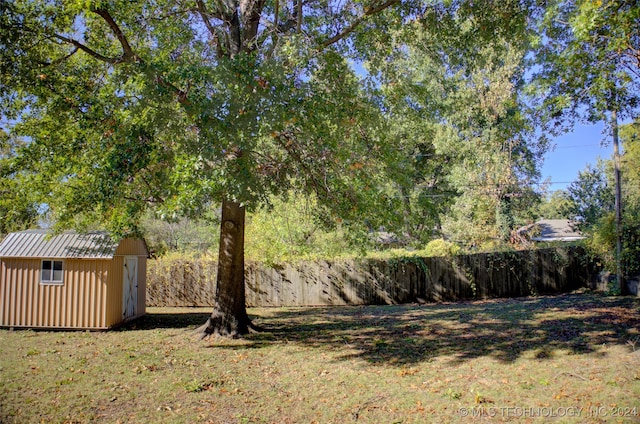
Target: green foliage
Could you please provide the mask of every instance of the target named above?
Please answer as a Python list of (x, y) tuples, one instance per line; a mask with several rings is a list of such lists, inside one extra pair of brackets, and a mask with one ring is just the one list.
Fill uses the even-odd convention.
[(623, 216), (622, 237), (623, 243), (622, 260), (627, 276), (640, 276), (640, 121), (636, 119), (631, 123), (621, 127), (620, 136), (624, 149), (624, 153), (621, 159), (621, 164), (623, 184)]
[(367, 211), (388, 211), (386, 198), (379, 193), (379, 182), (384, 176), (385, 144), (376, 107), (367, 99), (347, 57), (349, 30), (335, 36), (335, 25), (345, 28), (371, 13), (365, 5), (340, 6), (305, 5), (305, 17), (295, 29), (296, 12), (283, 4), (278, 12), (282, 25), (272, 29), (260, 23), (274, 20), (272, 7), (261, 2), (235, 6), (242, 19), (215, 19), (230, 12), (218, 3), (199, 2), (193, 9), (176, 8), (175, 1), (73, 2), (17, 1), (3, 2), (0, 25), (0, 115), (12, 119), (10, 134), (30, 140), (20, 152), (16, 167), (21, 174), (20, 187), (29, 191), (59, 228), (103, 226), (118, 234), (141, 233), (140, 219), (149, 208), (163, 219), (175, 221), (181, 216), (200, 217), (210, 205), (226, 199), (239, 202), (251, 210), (268, 203), (273, 196), (285, 195), (291, 190), (317, 194), (318, 208), (325, 206), (325, 213), (351, 220)]
[[(583, 226), (589, 235), (584, 244), (592, 254), (602, 260), (606, 269), (611, 271), (616, 269), (615, 253), (617, 236), (611, 189), (613, 177), (609, 171), (612, 160), (600, 163), (596, 169), (589, 168), (580, 174), (580, 179), (569, 186), (574, 213), (579, 216), (585, 216)], [(624, 153), (621, 159), (622, 189), (622, 202), (623, 210), (621, 226), (622, 249), (621, 258), (625, 275), (631, 277), (640, 274), (640, 212), (640, 180), (638, 170), (640, 166), (640, 142), (638, 136), (640, 126), (636, 121), (621, 128), (621, 139), (624, 149)]]
[(452, 242), (441, 239), (434, 239), (426, 245), (424, 250), (427, 256), (452, 256), (460, 254), (462, 250), (458, 245)]
[(212, 210), (202, 219), (195, 220), (184, 218), (174, 220), (160, 219), (148, 213), (144, 216), (141, 222), (144, 237), (148, 247), (154, 256), (158, 257), (173, 254), (201, 257), (202, 256), (213, 257), (217, 256), (220, 225), (218, 218)]
[(409, 264), (414, 265), (417, 269), (421, 270), (428, 279), (429, 273), (429, 268), (423, 257), (423, 252), (412, 252), (410, 253), (397, 251), (392, 257), (386, 259), (390, 270), (391, 269), (394, 272), (404, 272), (404, 267)]
[(526, 104), (522, 84), (527, 52), (531, 49), (526, 15), (521, 8), (536, 8), (527, 3), (454, 2), (453, 6), (437, 4), (426, 9), (420, 17), (400, 27), (392, 27), (387, 34), (388, 49), (373, 50), (366, 66), (380, 83), (379, 95), (390, 124), (390, 130), (400, 151), (394, 188), (404, 223), (403, 232), (423, 243), (442, 233), (467, 245), (476, 245), (495, 238), (508, 240), (510, 232), (521, 219), (517, 211), (538, 200), (528, 184), (538, 177), (538, 167), (546, 145), (545, 138), (536, 138), (533, 128), (534, 118)]
[(591, 121), (608, 120), (606, 113), (615, 109), (621, 116), (634, 116), (638, 106), (638, 66), (636, 54), (640, 45), (638, 34), (637, 21), (640, 8), (635, 1), (621, 0), (611, 1), (573, 0), (557, 0), (548, 2), (539, 29), (539, 49), (536, 56), (540, 65), (534, 81), (542, 100), (540, 110), (549, 126), (548, 130), (561, 132), (571, 127), (576, 118)]
[[(584, 242), (584, 246), (591, 255), (601, 261), (605, 270), (612, 272), (616, 270), (616, 229), (615, 216), (612, 212), (601, 218), (587, 233), (588, 237)], [(621, 260), (623, 265), (624, 273), (627, 277), (632, 277), (640, 274), (640, 226), (637, 224), (638, 220), (638, 215), (633, 216), (632, 214), (624, 213), (622, 225), (622, 232), (623, 248), (621, 254)]]
[(578, 221), (582, 229), (586, 229), (594, 225), (604, 216), (613, 211), (614, 205), (614, 201), (613, 184), (606, 174), (605, 169), (605, 163), (600, 161), (595, 168), (588, 164), (585, 170), (579, 172), (578, 179), (569, 185), (567, 189), (569, 199), (571, 202), (570, 213), (571, 211), (571, 218)]
[(625, 200), (624, 209), (629, 210), (640, 211), (640, 119), (637, 119), (626, 125), (620, 126), (620, 139), (623, 146), (624, 153), (621, 158), (621, 163), (623, 186)]
[(573, 203), (569, 196), (569, 192), (565, 190), (556, 190), (546, 197), (537, 208), (536, 215), (545, 219), (568, 219), (571, 215), (571, 210)]
[(35, 224), (38, 216), (37, 206), (32, 200), (31, 196), (20, 187), (20, 183), (23, 176), (16, 170), (17, 166), (15, 157), (18, 150), (24, 146), (24, 142), (14, 139), (0, 129), (0, 237), (12, 231), (27, 229)]
[(640, 214), (636, 210), (635, 215), (630, 214), (626, 214), (622, 230), (623, 248), (621, 254), (621, 260), (627, 277), (636, 277), (640, 276)]
[(342, 256), (355, 256), (362, 255), (368, 244), (356, 244), (354, 239), (363, 229), (340, 227), (332, 230), (333, 225), (328, 226), (317, 215), (318, 206), (316, 197), (307, 197), (299, 195), (293, 195), (287, 199), (273, 199), (271, 207), (260, 209), (249, 215), (246, 230), (246, 254), (247, 258), (269, 264), (275, 264), (317, 258), (327, 259)]
[[(637, 24), (640, 8), (637, 1), (626, 1), (557, 0), (548, 3), (539, 30), (540, 44), (536, 55), (539, 66), (533, 81), (541, 100), (538, 104), (542, 119), (547, 131), (559, 133), (571, 128), (576, 120), (604, 121), (607, 127), (614, 129), (620, 119), (636, 116), (640, 105), (640, 94), (639, 64), (637, 58), (640, 41)], [(607, 182), (602, 171), (588, 168), (569, 189), (573, 205), (572, 215), (580, 217), (582, 229), (591, 231), (594, 239), (607, 242), (611, 236), (609, 214), (613, 205), (613, 184)], [(592, 240), (589, 248), (605, 256), (605, 261), (612, 270), (610, 260), (613, 244), (601, 245)]]
[[(9, 122), (0, 160), (0, 232), (32, 224), (41, 212), (57, 227), (106, 228), (119, 235), (145, 233), (156, 251), (215, 250), (215, 242), (203, 234), (219, 235), (216, 220), (197, 224), (223, 199), (240, 203), (251, 213), (247, 227), (248, 255), (272, 262), (317, 255), (362, 254), (369, 245), (368, 229), (382, 227), (407, 237), (414, 248), (444, 236), (471, 250), (505, 249), (513, 229), (532, 220), (539, 197), (532, 189), (548, 142), (535, 127), (579, 115), (586, 104), (588, 117), (601, 119), (608, 110), (633, 113), (638, 91), (629, 54), (637, 49), (637, 5), (631, 2), (552, 1), (543, 7), (534, 1), (456, 1), (431, 3), (301, 2), (302, 14), (291, 4), (252, 2), (234, 6), (238, 21), (218, 2), (198, 2), (189, 10), (169, 1), (59, 2), (12, 0), (0, 5), (0, 115)], [(593, 226), (608, 210), (609, 195), (601, 172), (589, 170), (568, 190), (577, 215)], [(541, 214), (566, 214), (566, 198), (551, 199)], [(524, 83), (534, 51), (539, 65), (533, 89)], [(354, 70), (353, 60), (363, 63), (370, 74), (363, 77)], [(5, 154), (5, 139), (24, 141)], [(638, 150), (629, 143), (627, 160), (631, 161)], [(628, 181), (640, 180), (629, 163)], [(630, 206), (639, 197), (629, 194)]]

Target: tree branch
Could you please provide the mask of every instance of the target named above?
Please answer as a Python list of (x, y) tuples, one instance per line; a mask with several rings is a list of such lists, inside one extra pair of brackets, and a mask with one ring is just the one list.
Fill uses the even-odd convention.
[(283, 132), (278, 132), (274, 137), (275, 141), (283, 148), (296, 164), (302, 168), (311, 182), (315, 193), (319, 195), (325, 194), (328, 198), (332, 199), (333, 197), (332, 193), (325, 180), (324, 182), (320, 180), (314, 170), (310, 167), (296, 148), (296, 142), (295, 135), (291, 132), (286, 130)]
[(93, 9), (95, 13), (102, 17), (111, 29), (121, 45), (123, 50), (123, 55), (121, 60), (127, 62), (134, 60), (136, 56), (127, 39), (122, 31), (118, 25), (107, 10), (102, 8)]
[(302, 0), (297, 0), (296, 5), (296, 32), (300, 34), (302, 26), (303, 10), (302, 5)]
[[(217, 38), (217, 33), (215, 27), (211, 23), (209, 17), (210, 14), (208, 13), (205, 5), (202, 0), (196, 0), (197, 9), (201, 17), (212, 37)], [(213, 15), (210, 15), (216, 18), (222, 20), (222, 16), (217, 14)]]
[(101, 61), (113, 64), (119, 63), (120, 58), (113, 58), (105, 56), (99, 53), (76, 40), (57, 34), (52, 34), (52, 37), (64, 42), (72, 45), (78, 49)]
[(240, 9), (242, 18), (242, 22), (244, 26), (243, 48), (247, 51), (252, 51), (257, 48), (258, 38), (258, 30), (261, 17), (265, 2), (264, 0), (241, 0), (240, 5)]
[(354, 20), (350, 25), (345, 28), (340, 32), (336, 34), (332, 37), (320, 44), (320, 48), (325, 48), (341, 40), (354, 31), (355, 31), (358, 26), (369, 17), (382, 11), (400, 2), (400, 0), (387, 0), (387, 1), (375, 7), (369, 8), (365, 8), (364, 14)]
[[(111, 63), (115, 64), (123, 62), (135, 62), (145, 66), (147, 64), (141, 58), (136, 55), (124, 34), (117, 23), (106, 9), (99, 8), (94, 10), (94, 12), (104, 19), (122, 46), (123, 52), (122, 57)], [(146, 71), (152, 79), (153, 78), (158, 85), (172, 92), (177, 98), (180, 104), (187, 106), (190, 104), (187, 97), (187, 92), (180, 89), (168, 81), (159, 73), (155, 70), (147, 66), (146, 67)]]
[(273, 26), (277, 29), (278, 25), (279, 5), (279, 0), (274, 0), (274, 22)]
[(109, 26), (122, 46), (123, 52), (122, 56), (117, 58), (109, 57), (103, 55), (74, 39), (58, 34), (53, 34), (52, 37), (64, 42), (72, 45), (78, 49), (101, 61), (112, 64), (117, 64), (123, 62), (130, 62), (138, 59), (132, 49), (128, 41), (119, 27), (106, 9), (95, 9), (94, 12), (103, 18)]
[[(52, 37), (76, 47), (70, 54), (52, 63), (44, 64), (48, 66), (62, 61), (72, 56), (78, 49), (85, 52), (97, 60), (115, 65), (125, 62), (124, 57), (112, 58), (105, 56), (95, 51), (74, 39), (69, 38), (58, 34), (53, 34)], [(160, 86), (171, 91), (182, 105), (189, 105), (189, 102), (187, 98), (188, 93), (185, 91), (178, 88), (169, 82), (153, 69), (149, 68), (147, 71), (150, 77)], [(144, 61), (135, 55), (130, 47), (128, 47), (130, 53), (125, 55), (129, 59), (135, 59), (136, 62), (142, 65), (146, 65)]]
[(42, 62), (40, 63), (44, 66), (51, 66), (59, 64), (67, 60), (80, 50), (77, 46), (74, 46), (73, 50), (68, 54), (64, 56), (54, 60), (50, 62)]

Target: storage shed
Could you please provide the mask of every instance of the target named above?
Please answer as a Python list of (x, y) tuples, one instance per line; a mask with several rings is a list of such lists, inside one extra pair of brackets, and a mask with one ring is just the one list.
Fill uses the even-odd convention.
[(0, 327), (99, 329), (108, 329), (141, 316), (145, 314), (146, 274), (146, 261), (149, 255), (146, 244), (143, 239), (128, 238), (115, 243), (105, 232), (95, 232), (80, 234), (73, 232), (51, 235), (45, 230), (30, 230), (8, 234), (0, 244)]

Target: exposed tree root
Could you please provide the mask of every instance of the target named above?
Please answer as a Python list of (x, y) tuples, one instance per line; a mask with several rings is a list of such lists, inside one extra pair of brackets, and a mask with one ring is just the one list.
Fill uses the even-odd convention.
[(246, 316), (241, 319), (234, 317), (225, 316), (223, 313), (216, 311), (211, 315), (203, 325), (197, 328), (194, 332), (200, 335), (200, 341), (213, 335), (216, 336), (235, 338), (241, 337), (247, 334), (254, 334), (264, 331), (262, 328), (255, 324)]

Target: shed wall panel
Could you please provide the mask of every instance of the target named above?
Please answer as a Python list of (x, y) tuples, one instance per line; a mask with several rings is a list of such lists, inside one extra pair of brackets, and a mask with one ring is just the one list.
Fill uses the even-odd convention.
[(119, 324), (123, 321), (123, 308), (122, 304), (123, 292), (123, 278), (124, 256), (115, 256), (111, 262), (109, 287), (110, 292), (108, 301), (106, 305), (107, 321), (111, 326)]
[(115, 255), (120, 256), (142, 256), (146, 258), (149, 254), (146, 244), (143, 239), (135, 238), (127, 238), (122, 240), (115, 251)]
[(138, 263), (138, 294), (137, 301), (138, 299), (137, 311), (137, 315), (140, 316), (144, 315), (146, 312), (146, 275), (147, 271), (146, 262), (146, 258), (142, 258)]
[(106, 309), (109, 298), (108, 278), (112, 260), (84, 260), (68, 259), (64, 261), (64, 283), (60, 285), (52, 284), (40, 284), (40, 275), (41, 259), (2, 258), (0, 274), (0, 325), (12, 327), (34, 327), (81, 328), (96, 329), (107, 328), (118, 323), (108, 320)]

